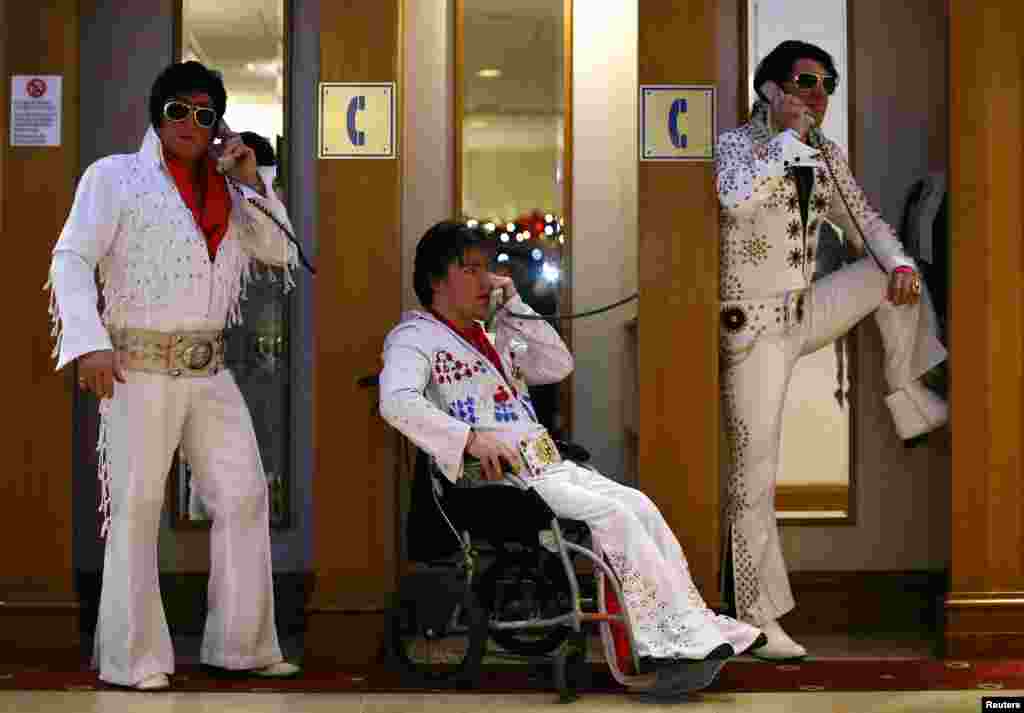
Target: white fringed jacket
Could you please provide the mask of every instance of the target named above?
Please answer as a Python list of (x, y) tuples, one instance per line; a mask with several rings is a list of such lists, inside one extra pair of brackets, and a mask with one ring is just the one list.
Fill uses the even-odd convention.
[[(210, 261), (206, 240), (166, 166), (159, 136), (150, 126), (138, 153), (108, 156), (90, 164), (79, 183), (71, 212), (56, 244), (47, 287), (52, 290), (50, 311), (57, 343), (54, 353), (58, 370), (85, 353), (112, 348), (107, 329), (131, 327), (162, 331), (218, 330), (240, 322), (240, 302), (257, 263), (284, 268), (285, 289), (291, 286), (290, 270), (296, 265), (297, 249), (276, 225), (248, 201), (256, 200), (291, 230), (287, 212), (266, 180), (267, 199), (242, 185), (241, 194), (229, 186), (232, 204), (228, 228), (214, 261)], [(94, 275), (98, 265), (105, 306), (102, 317), (97, 313), (97, 293)]]

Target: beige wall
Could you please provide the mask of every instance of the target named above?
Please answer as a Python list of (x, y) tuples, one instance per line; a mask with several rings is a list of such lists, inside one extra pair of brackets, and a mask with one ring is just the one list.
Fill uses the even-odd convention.
[(402, 243), (402, 259), (403, 309), (419, 308), (412, 284), (413, 262), (416, 244), (427, 228), (439, 221), (453, 217), (454, 205), (452, 193), (453, 182), (452, 149), (453, 136), (452, 99), (453, 73), (452, 58), (452, 0), (405, 0), (403, 7), (404, 45), (404, 74), (399, 93), (404, 105), (401, 122), (403, 134), (399, 149), (403, 156)]
[[(854, 526), (783, 527), (783, 547), (791, 570), (877, 570), (942, 569), (948, 564), (950, 551), (950, 453), (947, 433), (935, 434), (926, 445), (913, 450), (904, 449), (894, 431), (882, 399), (885, 387), (882, 373), (880, 336), (874, 322), (867, 319), (860, 329), (854, 453), (858, 523)], [(891, 225), (898, 228), (907, 191), (913, 181), (931, 170), (944, 170), (947, 164), (947, 25), (943, 0), (909, 0), (903, 3), (888, 3), (881, 0), (857, 0), (850, 9), (854, 111), (851, 132), (854, 169), (869, 198)]]
[[(638, 213), (637, 130), (636, 126), (638, 11), (636, 2), (596, 3), (575, 2), (574, 6), (573, 53), (573, 154), (574, 158), (573, 217), (573, 306), (579, 312), (616, 301), (638, 290)], [(576, 371), (574, 398), (574, 438), (591, 451), (594, 465), (612, 478), (624, 473), (624, 401), (633, 378), (625, 379), (626, 322), (636, 315), (636, 302), (627, 307), (573, 322)]]

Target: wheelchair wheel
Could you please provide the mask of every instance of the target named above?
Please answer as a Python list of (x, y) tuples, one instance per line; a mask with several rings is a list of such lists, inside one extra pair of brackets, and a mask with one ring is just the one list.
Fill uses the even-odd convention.
[(481, 666), (486, 649), (488, 634), (488, 614), (470, 587), (465, 586), (440, 619), (438, 615), (436, 591), (426, 593), (426, 598), (413, 596), (408, 592), (400, 592), (395, 604), (388, 613), (386, 639), (388, 659), (401, 673), (404, 680), (411, 684), (430, 687), (445, 686), (472, 687), (478, 684)]
[[(518, 553), (504, 552), (481, 577), (479, 591), (487, 607), (491, 612), (492, 622), (522, 621), (533, 618), (552, 618), (570, 611), (572, 604), (568, 581), (560, 560), (543, 552), (527, 551)], [(552, 652), (564, 642), (571, 631), (567, 625), (543, 629), (525, 629), (515, 630), (490, 628), (490, 636), (499, 646), (511, 653), (527, 656), (537, 656)]]

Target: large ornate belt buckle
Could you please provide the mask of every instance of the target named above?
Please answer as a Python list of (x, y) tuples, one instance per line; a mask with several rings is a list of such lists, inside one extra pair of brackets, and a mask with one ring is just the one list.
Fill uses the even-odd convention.
[(519, 443), (519, 449), (523, 459), (530, 473), (535, 477), (541, 475), (547, 466), (561, 463), (561, 458), (554, 443), (549, 434), (533, 439), (522, 439)]
[(213, 341), (200, 341), (191, 345), (184, 350), (183, 355), (184, 362), (187, 367), (192, 370), (200, 370), (206, 368), (213, 361), (215, 350)]

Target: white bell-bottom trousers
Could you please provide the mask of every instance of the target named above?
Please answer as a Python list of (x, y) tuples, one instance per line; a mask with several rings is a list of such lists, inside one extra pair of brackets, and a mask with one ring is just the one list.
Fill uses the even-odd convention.
[(208, 609), (201, 651), (201, 662), (229, 669), (260, 668), (283, 660), (275, 627), (269, 530), (267, 486), (249, 412), (231, 373), (225, 369), (212, 377), (179, 378), (133, 371), (126, 372), (127, 384), (115, 383), (114, 397), (101, 403), (101, 418), (109, 469), (110, 525), (107, 537), (94, 660), (104, 681), (129, 687), (154, 674), (174, 672), (174, 653), (159, 590), (157, 545), (166, 481), (175, 450), (180, 445), (192, 471), (193, 485), (212, 516)]
[[(759, 301), (753, 306), (769, 316), (764, 328), (753, 329), (749, 319), (746, 328), (731, 334), (724, 324), (722, 330), (722, 413), (729, 444), (730, 465), (725, 506), (725, 532), (723, 577), (728, 575), (730, 550), (732, 582), (723, 581), (723, 592), (732, 585), (737, 615), (741, 620), (760, 626), (785, 614), (795, 606), (782, 553), (775, 513), (775, 488), (779, 459), (783, 406), (796, 360), (834, 342), (872, 312), (883, 336), (885, 375), (891, 394), (886, 400), (897, 423), (919, 418), (918, 408), (929, 409), (921, 400), (922, 386), (915, 380), (946, 359), (947, 353), (938, 338), (934, 313), (926, 289), (917, 305), (895, 306), (885, 298), (888, 278), (866, 257), (819, 280), (807, 292), (801, 321), (787, 324), (785, 318), (775, 327), (773, 314), (786, 315), (785, 297), (778, 298), (779, 313)], [(751, 313), (750, 305), (741, 301), (723, 303), (723, 311), (738, 306)], [(789, 300), (788, 314), (793, 315), (793, 300)]]
[(707, 607), (692, 580), (686, 558), (678, 541), (654, 503), (639, 490), (618, 483), (593, 470), (567, 461), (547, 469), (530, 483), (558, 517), (584, 521), (589, 527), (596, 547), (603, 553), (622, 584), (625, 610), (629, 616), (640, 657), (701, 659), (722, 643), (729, 643), (738, 653), (748, 648), (760, 633), (758, 629), (713, 612)]

